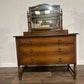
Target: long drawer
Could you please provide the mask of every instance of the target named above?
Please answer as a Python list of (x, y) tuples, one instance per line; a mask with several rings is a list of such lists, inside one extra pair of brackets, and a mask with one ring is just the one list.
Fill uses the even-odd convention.
[(19, 64), (23, 64), (36, 65), (36, 64), (39, 65), (52, 64), (72, 64), (76, 61), (74, 61), (74, 57), (73, 54), (69, 53), (70, 54), (60, 54), (54, 55), (56, 54), (52, 55), (48, 55), (42, 56), (43, 55), (37, 56), (29, 56), (25, 55), (27, 56), (23, 55), (25, 56), (20, 56), (19, 59)]
[(51, 43), (56, 44), (60, 44), (64, 43), (62, 44), (66, 43), (64, 44), (69, 43), (74, 43), (74, 37), (72, 36), (67, 36), (69, 37), (65, 36), (63, 37), (51, 37), (37, 38), (20, 38), (18, 39), (19, 45), (32, 45), (39, 44), (37, 45), (46, 44), (53, 44)]
[(25, 54), (32, 53), (30, 54), (37, 53), (47, 53), (54, 52), (58, 52), (62, 53), (60, 52), (68, 53), (72, 53), (74, 51), (73, 44), (69, 44), (65, 45), (64, 44), (62, 45), (55, 45), (41, 46), (31, 46), (33, 47), (22, 45), (24, 46), (19, 46), (18, 51), (19, 49), (19, 54)]

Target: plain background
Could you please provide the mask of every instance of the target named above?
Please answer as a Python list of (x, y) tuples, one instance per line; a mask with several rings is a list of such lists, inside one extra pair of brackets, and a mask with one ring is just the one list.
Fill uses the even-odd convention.
[(18, 35), (23, 35), (23, 32), (28, 30), (27, 17), (27, 12), (29, 7), (44, 3), (52, 5), (60, 5), (63, 10), (63, 25), (64, 29), (68, 29), (70, 33), (79, 33), (79, 35), (77, 37), (77, 64), (79, 65), (83, 65), (84, 63), (84, 0), (0, 0), (0, 67), (9, 67), (13, 66), (11, 67), (17, 66), (17, 62), (16, 49), (15, 39), (12, 37)]

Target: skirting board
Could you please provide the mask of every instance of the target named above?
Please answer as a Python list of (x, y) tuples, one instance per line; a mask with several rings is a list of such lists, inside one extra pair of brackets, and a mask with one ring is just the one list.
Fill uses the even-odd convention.
[(78, 60), (77, 65), (84, 65), (84, 60)]
[(17, 67), (17, 63), (0, 63), (0, 67)]

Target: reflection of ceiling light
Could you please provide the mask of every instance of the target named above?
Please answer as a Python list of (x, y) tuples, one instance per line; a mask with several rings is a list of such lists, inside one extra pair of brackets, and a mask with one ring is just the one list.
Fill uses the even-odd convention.
[(40, 15), (40, 11), (35, 11), (35, 14)]
[(50, 14), (50, 10), (45, 10), (45, 14)]
[(53, 7), (49, 7), (50, 11), (52, 8)]
[(39, 23), (42, 23), (42, 21), (39, 21)]

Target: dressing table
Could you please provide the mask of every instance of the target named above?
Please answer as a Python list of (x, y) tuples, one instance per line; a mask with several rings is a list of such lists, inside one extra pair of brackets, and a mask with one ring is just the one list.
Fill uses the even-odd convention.
[[(27, 12), (28, 26), (28, 30), (27, 32), (23, 32), (23, 36), (14, 36), (16, 40), (17, 59), (18, 67), (19, 80), (23, 79), (22, 78), (22, 76), (21, 65), (27, 66), (25, 65), (46, 65), (63, 64), (67, 64), (68, 70), (70, 70), (72, 73), (75, 80), (76, 78), (76, 37), (77, 33), (68, 33), (68, 30), (64, 30), (63, 27), (63, 13), (61, 8), (60, 10), (60, 5), (55, 5), (41, 4), (36, 6), (30, 7), (29, 8), (29, 12)], [(70, 66), (70, 64), (72, 64), (74, 65), (74, 69), (73, 70)]]

